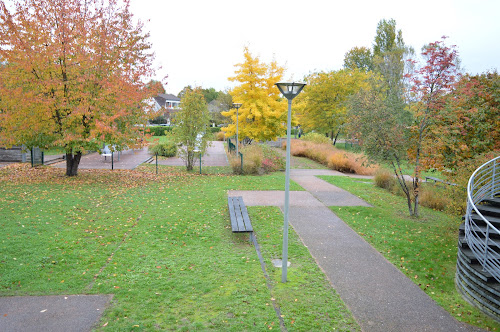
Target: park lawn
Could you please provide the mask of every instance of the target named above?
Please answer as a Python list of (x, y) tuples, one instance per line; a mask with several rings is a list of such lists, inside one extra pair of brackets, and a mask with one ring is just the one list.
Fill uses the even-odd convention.
[[(227, 190), (284, 190), (284, 173), (256, 177), (244, 176), (199, 175), (183, 172), (168, 173), (161, 167), (157, 176), (153, 165), (142, 166), (136, 171), (80, 170), (77, 178), (66, 178), (63, 170), (46, 167), (31, 168), (25, 164), (0, 168), (0, 296), (76, 294), (115, 294), (111, 306), (105, 311), (97, 330), (249, 330), (280, 329), (280, 322), (273, 307), (273, 301), (280, 307), (283, 322), (288, 330), (360, 330), (355, 321), (295, 233), (290, 230), (289, 257), (295, 263), (289, 270), (289, 283), (280, 284), (280, 272), (269, 263), (272, 258), (280, 257), (282, 215), (277, 207), (249, 207), (249, 212), (266, 264), (269, 280), (264, 277), (255, 249), (248, 239), (248, 234), (232, 234), (227, 209)], [(292, 190), (301, 189), (293, 182)]]
[(371, 180), (343, 177), (319, 176), (323, 179), (356, 195), (370, 203), (374, 207), (331, 207), (329, 208), (359, 234), (422, 289), (441, 306), (459, 320), (474, 325), (491, 330), (500, 331), (500, 324), (484, 315), (476, 308), (466, 302), (456, 290), (454, 282), (456, 268), (458, 233), (461, 218), (450, 216), (442, 212), (432, 210), (424, 207), (420, 207), (421, 215), (418, 219), (409, 217), (406, 201), (403, 197), (396, 196), (382, 189), (375, 186)]

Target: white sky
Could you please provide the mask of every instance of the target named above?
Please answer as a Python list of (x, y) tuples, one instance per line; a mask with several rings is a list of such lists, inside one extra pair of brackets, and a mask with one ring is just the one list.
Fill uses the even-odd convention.
[(397, 28), (402, 30), (404, 41), (419, 53), (422, 45), (439, 40), (444, 35), (448, 36), (447, 45), (457, 45), (464, 71), (474, 74), (500, 68), (500, 0), (422, 0), (416, 1), (394, 0), (348, 0), (344, 1), (324, 0), (290, 0), (286, 1), (266, 0), (131, 0), (131, 10), (135, 16), (146, 24), (146, 30), (151, 33), (150, 41), (156, 54), (157, 65), (163, 68), (157, 71), (157, 80), (168, 74), (166, 89), (168, 93), (177, 94), (186, 85), (222, 90), (235, 86), (226, 79), (234, 75), (234, 65), (243, 61), (243, 48), (248, 46), (252, 54), (259, 56), (261, 61), (268, 63), (275, 57), (279, 64), (287, 68), (285, 79), (300, 80), (310, 72), (342, 69), (345, 52), (356, 46), (372, 47), (378, 22), (382, 19), (396, 19)]

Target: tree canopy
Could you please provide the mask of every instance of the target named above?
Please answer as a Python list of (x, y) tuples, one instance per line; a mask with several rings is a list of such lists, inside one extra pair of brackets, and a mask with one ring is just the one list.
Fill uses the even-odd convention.
[[(265, 140), (270, 140), (285, 132), (286, 128), (286, 104), (281, 97), (278, 88), (274, 85), (281, 80), (284, 72), (284, 68), (278, 65), (275, 60), (268, 64), (261, 62), (259, 57), (254, 57), (246, 47), (244, 53), (245, 62), (235, 65), (238, 69), (235, 72), (235, 76), (228, 79), (239, 83), (240, 84), (229, 92), (232, 97), (234, 102), (243, 104), (238, 111), (238, 123), (239, 137), (260, 141)], [(232, 122), (229, 126), (223, 129), (228, 137), (236, 133), (236, 109), (232, 109), (222, 113), (225, 117), (230, 117)]]
[(116, 0), (94, 1), (72, 0), (63, 1), (37, 0), (25, 0), (17, 3), (11, 12), (0, 0), (0, 57), (6, 64), (0, 72), (1, 113), (0, 118), (0, 145), (24, 144), (28, 147), (38, 146), (44, 148), (55, 146), (65, 149), (67, 164), (67, 176), (76, 175), (82, 153), (91, 150), (99, 150), (104, 143), (116, 146), (118, 149), (136, 144), (141, 131), (136, 125), (146, 121), (143, 101), (154, 93), (143, 82), (153, 75), (152, 64), (153, 57), (142, 24), (134, 24), (128, 1), (120, 2)]
[(357, 69), (351, 70), (344, 69), (336, 71), (315, 73), (306, 77), (306, 81), (307, 85), (302, 94), (297, 97), (298, 111), (298, 117), (301, 125), (307, 130), (316, 130), (322, 132), (330, 132), (342, 125), (346, 122), (347, 102), (350, 96), (355, 94), (362, 88), (368, 88), (367, 80), (370, 75)]
[(365, 47), (354, 47), (345, 54), (344, 59), (344, 68), (352, 70), (356, 69), (368, 72), (373, 70), (373, 56), (372, 52), (369, 48)]
[(209, 120), (209, 114), (206, 102), (202, 91), (199, 87), (192, 90), (186, 90), (184, 95), (181, 100), (182, 108), (176, 114), (175, 119), (174, 136), (178, 143), (183, 146), (180, 151), (180, 155), (185, 160), (187, 171), (192, 170), (195, 151), (197, 148), (202, 154), (205, 152), (208, 142), (208, 135), (207, 128)]

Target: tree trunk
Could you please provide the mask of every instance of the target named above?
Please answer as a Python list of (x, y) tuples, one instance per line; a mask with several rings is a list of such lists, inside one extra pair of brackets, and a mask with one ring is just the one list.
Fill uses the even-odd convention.
[(333, 144), (335, 147), (337, 139), (340, 133), (341, 129), (339, 128), (336, 135), (335, 134), (335, 138)]
[(81, 152), (77, 152), (76, 154), (66, 153), (66, 175), (69, 176), (77, 176), (78, 167), (82, 156)]
[(413, 185), (414, 193), (414, 201), (413, 216), (418, 217), (419, 215), (419, 190), (420, 192), (419, 183), (419, 172), (418, 172), (415, 177)]
[(187, 171), (189, 171), (193, 170), (193, 169), (194, 151), (187, 151), (186, 164)]
[(410, 216), (414, 216), (415, 211), (412, 206), (411, 195), (410, 191), (407, 185), (400, 165), (399, 159), (396, 155), (394, 157), (396, 161), (397, 165), (392, 162), (391, 163), (393, 167), (394, 172), (399, 183), (406, 197)]

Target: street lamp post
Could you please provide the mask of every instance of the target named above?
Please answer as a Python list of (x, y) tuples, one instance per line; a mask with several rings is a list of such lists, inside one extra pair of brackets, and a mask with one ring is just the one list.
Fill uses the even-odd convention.
[(236, 108), (236, 156), (238, 156), (238, 147), (239, 143), (238, 136), (238, 112), (239, 108), (243, 105), (240, 103), (234, 103), (232, 104), (233, 108)]
[(286, 83), (281, 82), (275, 84), (286, 99), (288, 99), (287, 133), (286, 160), (286, 171), (285, 186), (284, 219), (282, 263), (282, 281), (284, 284), (287, 280), (288, 248), (288, 234), (289, 212), (289, 196), (290, 162), (291, 129), (291, 111), (292, 99), (296, 97), (302, 90), (306, 84), (304, 83)]

